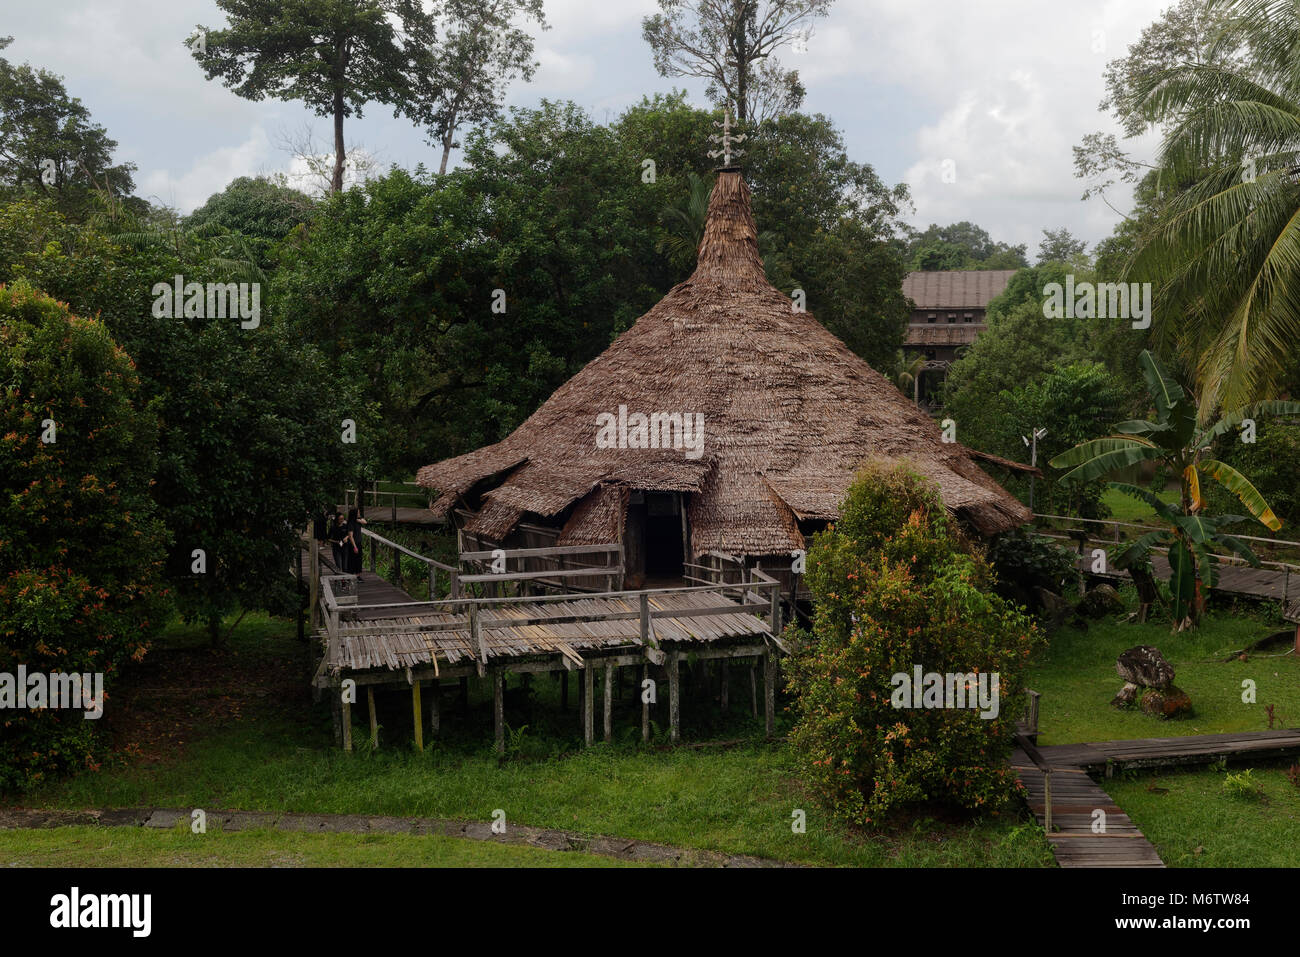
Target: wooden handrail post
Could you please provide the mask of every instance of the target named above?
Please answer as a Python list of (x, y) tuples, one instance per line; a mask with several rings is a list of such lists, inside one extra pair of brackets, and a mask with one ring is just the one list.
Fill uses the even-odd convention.
[(1052, 808), (1051, 785), (1051, 769), (1049, 766), (1044, 772), (1045, 814), (1045, 833), (1050, 836), (1052, 829)]

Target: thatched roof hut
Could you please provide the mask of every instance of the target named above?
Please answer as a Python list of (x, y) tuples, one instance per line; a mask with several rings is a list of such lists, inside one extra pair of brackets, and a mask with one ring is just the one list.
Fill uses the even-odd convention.
[[(859, 466), (869, 457), (904, 461), (937, 482), (949, 511), (984, 535), (1026, 523), (1030, 512), (975, 464), (976, 452), (943, 440), (935, 424), (881, 375), (766, 279), (746, 185), (738, 169), (719, 170), (694, 273), (557, 391), (504, 441), (421, 469), (416, 481), (438, 493), (433, 508), (442, 517), (460, 507), (465, 529), (479, 540), (506, 543), (521, 522), (558, 529), (557, 545), (626, 542), (630, 581), (637, 581), (637, 554), (676, 537), (677, 555), (700, 556), (712, 551), (751, 559), (804, 549), (806, 534), (836, 517), (839, 503)], [(668, 418), (657, 418), (649, 442), (639, 414), (680, 414), (679, 427), (704, 420), (701, 448)]]

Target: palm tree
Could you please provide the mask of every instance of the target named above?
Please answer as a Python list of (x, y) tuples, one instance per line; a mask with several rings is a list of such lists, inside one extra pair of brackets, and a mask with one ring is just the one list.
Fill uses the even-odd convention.
[(1155, 73), (1136, 89), (1135, 109), (1151, 125), (1168, 125), (1160, 153), (1159, 186), (1167, 195), (1162, 213), (1127, 269), (1129, 280), (1154, 282), (1158, 317), (1154, 332), (1163, 348), (1180, 353), (1194, 371), (1203, 419), (1219, 408), (1238, 407), (1276, 394), (1300, 334), (1300, 10), (1292, 0), (1212, 0), (1210, 10), (1224, 22), (1205, 61)]
[(904, 351), (900, 350), (896, 354), (896, 365), (897, 371), (895, 379), (896, 385), (905, 395), (911, 393), (915, 402), (919, 400), (919, 378), (926, 361), (924, 355), (917, 355), (909, 362)]
[(688, 177), (688, 195), (682, 204), (665, 206), (660, 212), (660, 221), (663, 231), (656, 243), (656, 250), (667, 255), (674, 265), (684, 268), (693, 266), (703, 237), (712, 187), (709, 182), (692, 171)]
[(1180, 504), (1165, 503), (1151, 492), (1126, 483), (1110, 482), (1110, 486), (1149, 504), (1170, 527), (1145, 535), (1126, 546), (1122, 566), (1146, 565), (1152, 547), (1167, 544), (1171, 573), (1169, 582), (1175, 630), (1196, 626), (1203, 612), (1205, 588), (1216, 584), (1215, 559), (1210, 546), (1226, 548), (1258, 566), (1258, 559), (1244, 542), (1222, 530), (1227, 526), (1246, 520), (1246, 516), (1205, 516), (1202, 483), (1213, 479), (1234, 495), (1252, 516), (1273, 531), (1282, 525), (1257, 489), (1236, 469), (1210, 455), (1214, 441), (1241, 427), (1244, 421), (1264, 414), (1300, 415), (1300, 402), (1264, 401), (1222, 416), (1213, 425), (1201, 426), (1195, 400), (1165, 372), (1148, 349), (1138, 356), (1156, 413), (1156, 420), (1131, 420), (1115, 425), (1115, 435), (1086, 442), (1051, 460), (1052, 468), (1071, 468), (1061, 481), (1091, 481), (1146, 461), (1158, 463), (1180, 477)]

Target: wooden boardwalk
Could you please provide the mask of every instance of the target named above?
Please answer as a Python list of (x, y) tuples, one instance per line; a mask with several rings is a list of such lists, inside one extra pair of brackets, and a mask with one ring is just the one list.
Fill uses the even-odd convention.
[[(1300, 595), (1300, 576), (1292, 576), (1283, 570), (1224, 564), (1217, 565), (1218, 581), (1213, 590), (1224, 592), (1280, 601), (1288, 601)], [(1091, 572), (1093, 561), (1089, 554), (1076, 560), (1076, 567), (1089, 576), (1126, 581), (1132, 580), (1127, 571), (1110, 567), (1108, 551), (1108, 570), (1104, 573)], [(1154, 576), (1161, 581), (1167, 581), (1171, 572), (1167, 557), (1154, 553), (1151, 557)], [(1298, 579), (1293, 585), (1289, 579), (1293, 577)]]
[[(1269, 731), (1122, 740), (1039, 747), (1036, 754), (1050, 772), (1052, 830), (1047, 836), (1060, 867), (1164, 867), (1155, 849), (1098, 783), (1089, 776), (1089, 772), (1103, 772), (1108, 778), (1116, 769), (1188, 766), (1245, 758), (1264, 760), (1300, 756), (1300, 729), (1281, 729)], [(1012, 752), (1010, 763), (1025, 787), (1028, 805), (1040, 824), (1047, 826), (1047, 775), (1022, 747)]]
[[(1052, 831), (1046, 837), (1061, 868), (1124, 867), (1164, 868), (1155, 848), (1105, 791), (1080, 768), (1053, 766), (1051, 776)], [(1028, 806), (1041, 825), (1046, 825), (1046, 776), (1032, 763), (1023, 750), (1017, 748), (1012, 754), (1011, 763), (1025, 787)], [(1042, 748), (1044, 754), (1052, 749)]]

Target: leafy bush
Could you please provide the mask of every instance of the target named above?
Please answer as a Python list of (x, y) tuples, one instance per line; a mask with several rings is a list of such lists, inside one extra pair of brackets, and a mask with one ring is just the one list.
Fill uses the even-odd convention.
[[(33, 673), (103, 673), (106, 687), (125, 660), (144, 656), (150, 634), (164, 621), (168, 604), (160, 583), (165, 535), (148, 495), (153, 460), (156, 423), (152, 410), (137, 403), (139, 385), (133, 365), (99, 322), (80, 318), (25, 283), (0, 288), (0, 382), (4, 383), (4, 402), (0, 417), (0, 473), (5, 476), (6, 493), (0, 501), (0, 672), (15, 676), (21, 664)], [(54, 772), (93, 762), (93, 725), (80, 710), (0, 710), (0, 790), (21, 789)], [(47, 418), (54, 420), (53, 442), (45, 442)]]
[(1264, 795), (1262, 788), (1254, 778), (1251, 768), (1237, 773), (1230, 773), (1225, 776), (1223, 787), (1225, 793), (1232, 797), (1248, 800), (1260, 800)]
[(987, 556), (997, 576), (996, 592), (1004, 597), (1031, 608), (1038, 606), (1035, 588), (1041, 588), (1061, 594), (1065, 583), (1074, 570), (1074, 553), (1050, 538), (1032, 533), (1024, 528), (1018, 528), (994, 537), (987, 548)]
[[(796, 649), (788, 665), (797, 718), (791, 737), (807, 782), (841, 819), (871, 825), (902, 806), (921, 801), (940, 801), (971, 809), (995, 806), (1014, 792), (1015, 776), (1006, 765), (1023, 685), (1022, 669), (1041, 636), (1032, 621), (992, 591), (993, 575), (987, 563), (953, 526), (933, 484), (908, 470), (868, 466), (850, 488), (838, 522), (813, 539), (807, 579), (815, 601), (811, 634), (791, 628)], [(909, 676), (918, 664), (924, 672), (997, 674), (999, 710), (989, 720), (969, 708), (897, 710), (892, 703), (895, 673)]]

